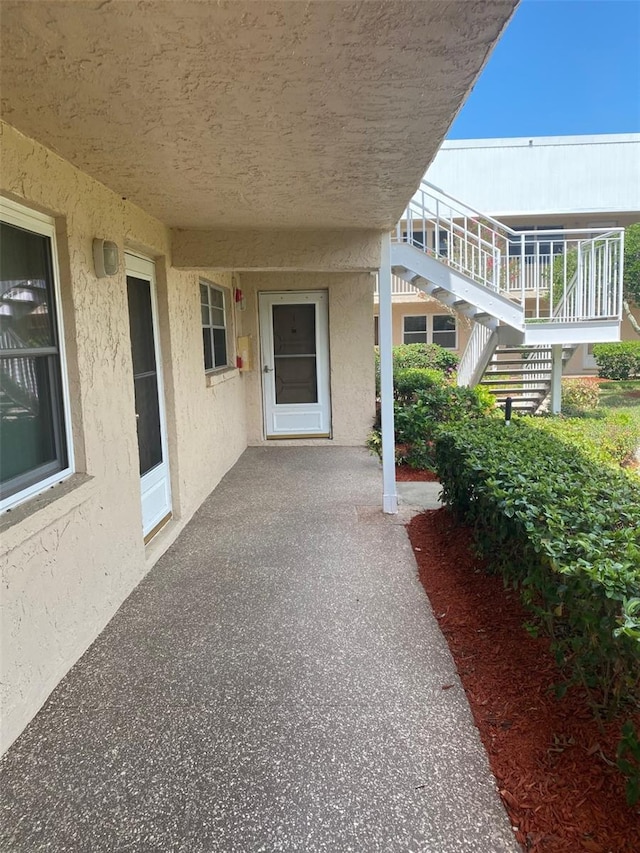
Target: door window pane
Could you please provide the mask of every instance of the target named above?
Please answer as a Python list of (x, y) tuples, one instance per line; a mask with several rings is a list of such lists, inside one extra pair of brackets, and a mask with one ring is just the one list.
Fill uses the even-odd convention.
[(162, 462), (161, 433), (156, 363), (151, 294), (151, 286), (148, 281), (130, 276), (127, 277), (129, 315), (134, 379), (135, 404), (141, 476)]
[(162, 462), (162, 451), (157, 377), (155, 373), (134, 377), (136, 417), (140, 463), (140, 475), (143, 475)]
[(312, 304), (274, 304), (272, 317), (273, 327), (275, 383), (276, 404), (318, 403), (316, 348), (316, 306)]
[(298, 305), (273, 305), (273, 329), (274, 355), (316, 355), (316, 329), (315, 306), (306, 304)]
[(275, 387), (277, 404), (318, 403), (316, 356), (281, 356), (275, 356)]

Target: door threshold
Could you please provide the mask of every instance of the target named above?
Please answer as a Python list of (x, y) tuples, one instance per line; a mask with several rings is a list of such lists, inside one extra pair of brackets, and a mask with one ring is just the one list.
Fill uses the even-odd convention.
[(302, 434), (291, 434), (272, 436), (266, 436), (266, 440), (269, 441), (301, 439), (328, 439), (331, 437), (330, 433), (319, 433), (315, 434), (306, 433)]
[(144, 545), (146, 546), (151, 540), (172, 518), (172, 513), (170, 512), (160, 520), (144, 537)]

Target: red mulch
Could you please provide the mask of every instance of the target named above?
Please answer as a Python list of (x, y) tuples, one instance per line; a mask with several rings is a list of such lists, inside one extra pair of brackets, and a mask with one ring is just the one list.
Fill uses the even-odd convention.
[(503, 800), (519, 841), (528, 852), (545, 853), (636, 853), (640, 850), (640, 812), (625, 805), (624, 780), (608, 762), (614, 758), (620, 723), (607, 724), (603, 733), (593, 719), (581, 694), (575, 689), (558, 702), (550, 687), (561, 680), (546, 638), (532, 638), (522, 627), (528, 617), (515, 591), (505, 590), (501, 578), (485, 574), (480, 560), (470, 551), (471, 534), (443, 508), (416, 516), (408, 526), (423, 585), (452, 652)]
[(396, 465), (396, 480), (400, 482), (411, 481), (427, 481), (431, 482), (439, 480), (435, 472), (424, 469), (413, 469), (405, 465)]

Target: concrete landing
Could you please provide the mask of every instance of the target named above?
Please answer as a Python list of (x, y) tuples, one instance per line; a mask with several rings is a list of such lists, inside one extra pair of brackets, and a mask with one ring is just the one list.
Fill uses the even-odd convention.
[(413, 510), (414, 514), (432, 509), (437, 509), (442, 506), (439, 496), (442, 488), (439, 482), (406, 481), (408, 482), (397, 482), (397, 490), (399, 501), (399, 506)]
[(208, 853), (250, 853), (277, 851), (379, 853), (514, 853), (518, 850), (449, 653), (417, 577), (416, 564), (403, 526), (380, 512), (381, 478), (378, 464), (359, 448), (250, 448), (64, 681), (3, 760), (1, 850), (6, 851), (118, 851)]

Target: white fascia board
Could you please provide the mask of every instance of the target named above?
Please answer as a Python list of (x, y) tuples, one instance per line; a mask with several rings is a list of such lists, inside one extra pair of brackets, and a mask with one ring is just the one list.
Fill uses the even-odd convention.
[(616, 342), (620, 340), (620, 322), (617, 320), (587, 321), (568, 323), (532, 323), (525, 326), (524, 345), (552, 345), (556, 344), (571, 345)]

